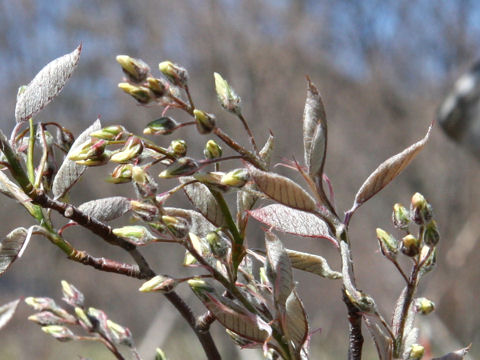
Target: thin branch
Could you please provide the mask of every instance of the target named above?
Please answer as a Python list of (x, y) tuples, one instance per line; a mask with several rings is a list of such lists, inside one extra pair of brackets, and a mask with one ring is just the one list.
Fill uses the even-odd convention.
[(348, 314), (349, 328), (349, 345), (348, 360), (361, 360), (362, 351), (364, 339), (362, 333), (361, 324), (362, 326), (362, 313), (358, 311), (358, 308), (351, 302), (349, 297), (346, 294), (345, 288), (343, 288), (342, 293), (343, 300), (347, 307)]

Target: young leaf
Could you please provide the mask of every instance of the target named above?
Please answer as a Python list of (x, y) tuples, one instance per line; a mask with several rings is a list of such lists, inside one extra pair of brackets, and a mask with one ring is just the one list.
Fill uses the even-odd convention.
[(18, 95), (15, 111), (15, 116), (17, 123), (28, 119), (40, 111), (58, 95), (63, 88), (69, 78), (70, 78), (78, 63), (81, 51), (81, 44), (74, 51), (52, 61), (40, 70), (24, 91)]
[(274, 204), (249, 211), (249, 214), (257, 220), (280, 231), (300, 236), (319, 238), (323, 238), (327, 239), (338, 246), (337, 241), (331, 236), (327, 224), (319, 217), (313, 214), (290, 208), (286, 206), (278, 204)]
[(0, 244), (0, 275), (2, 275), (9, 267), (20, 255), (23, 249), (27, 244), (27, 240), (28, 230), (22, 227), (19, 227), (9, 233), (6, 237)]
[(381, 190), (400, 174), (403, 170), (425, 146), (430, 136), (432, 125), (430, 126), (425, 137), (410, 146), (400, 153), (393, 156), (382, 163), (365, 181), (357, 193), (352, 207), (349, 211), (350, 215), (352, 213), (361, 205)]
[(288, 249), (285, 249), (288, 255), (291, 262), (293, 268), (294, 268), (312, 273), (328, 279), (338, 279), (342, 278), (342, 274), (340, 272), (334, 271), (330, 268), (327, 262), (324, 258), (320, 256), (307, 253), (300, 252)]
[(287, 299), (286, 304), (286, 335), (288, 339), (292, 341), (296, 349), (297, 353), (299, 353), (307, 339), (309, 329), (307, 316), (302, 302), (299, 297), (295, 290), (293, 290)]
[(257, 169), (252, 166), (247, 166), (249, 172), (259, 189), (269, 197), (278, 202), (287, 206), (301, 210), (312, 212), (316, 210), (316, 205), (314, 199), (300, 186), (288, 178), (274, 173), (265, 172)]
[(8, 178), (1, 170), (0, 172), (0, 192), (9, 197), (15, 199), (22, 205), (31, 213), (35, 212), (34, 206), (31, 202), (30, 197), (24, 193), (22, 189)]
[(127, 213), (131, 208), (131, 204), (129, 199), (125, 197), (120, 196), (111, 197), (98, 199), (86, 202), (80, 205), (78, 209), (87, 215), (101, 222), (110, 221), (119, 217)]
[(165, 214), (170, 216), (179, 217), (185, 220), (188, 225), (188, 232), (194, 233), (196, 235), (200, 238), (206, 236), (209, 232), (215, 231), (216, 227), (214, 226), (208, 221), (198, 212), (191, 210), (180, 209), (180, 208), (165, 207), (164, 210)]
[(304, 110), (303, 119), (304, 156), (309, 175), (313, 176), (322, 174), (325, 161), (327, 142), (327, 129), (326, 114), (323, 102), (316, 86), (307, 78), (308, 84), (307, 97)]
[(0, 330), (10, 321), (13, 316), (20, 301), (20, 299), (19, 299), (12, 301), (1, 306), (0, 307)]
[[(217, 202), (206, 185), (199, 183), (193, 183), (184, 187), (184, 191), (190, 201), (202, 215), (203, 215), (213, 224), (218, 227), (225, 226), (225, 219), (223, 214)], [(187, 177), (188, 178), (181, 178), (180, 181), (184, 183), (192, 179)]]
[(101, 129), (101, 124), (98, 118), (91, 126), (81, 133), (72, 145), (57, 173), (53, 182), (52, 189), (53, 194), (56, 199), (63, 197), (78, 180), (86, 169), (86, 166), (77, 164), (77, 163), (69, 159), (69, 155), (73, 154), (83, 143), (90, 139), (90, 133)]
[(462, 360), (466, 356), (469, 351), (471, 347), (471, 344), (466, 347), (462, 349), (456, 350), (458, 351), (451, 352), (441, 357), (431, 359), (434, 360)]
[(374, 341), (377, 351), (378, 357), (379, 355), (379, 360), (388, 360), (392, 358), (392, 339), (388, 337), (376, 322), (375, 322), (373, 316), (372, 318), (368, 317), (363, 317), (368, 330), (372, 337)]

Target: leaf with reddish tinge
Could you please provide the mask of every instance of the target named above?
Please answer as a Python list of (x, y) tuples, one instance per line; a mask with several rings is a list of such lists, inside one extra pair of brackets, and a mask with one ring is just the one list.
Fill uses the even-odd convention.
[(327, 141), (327, 125), (325, 108), (318, 90), (314, 84), (307, 78), (308, 84), (307, 95), (303, 117), (303, 128), (304, 154), (305, 162), (309, 175), (313, 176), (317, 175), (321, 175), (325, 160)]
[(286, 329), (286, 337), (293, 342), (293, 343), (298, 354), (308, 337), (308, 331), (309, 329), (307, 316), (303, 304), (295, 290), (293, 290), (287, 299), (286, 304), (286, 315), (285, 319)]
[(80, 146), (90, 139), (90, 133), (101, 129), (101, 124), (98, 118), (91, 126), (81, 133), (72, 145), (57, 173), (53, 182), (52, 189), (53, 194), (56, 199), (63, 197), (79, 179), (86, 169), (86, 166), (77, 164), (76, 162), (69, 159), (69, 156), (75, 152), (78, 148)]
[(319, 217), (313, 214), (298, 210), (279, 204), (273, 204), (267, 206), (249, 211), (250, 215), (257, 220), (279, 231), (306, 237), (325, 238), (337, 245), (336, 241), (331, 235), (327, 224)]
[(466, 347), (462, 349), (456, 350), (458, 351), (451, 352), (441, 357), (437, 358), (433, 358), (432, 360), (462, 360), (466, 356), (469, 351), (471, 347), (471, 344)]
[(9, 233), (6, 237), (0, 244), (0, 275), (4, 273), (16, 259), (20, 256), (22, 252), (24, 247), (28, 244), (27, 238), (28, 230), (22, 227), (19, 227)]
[(20, 299), (19, 299), (12, 301), (1, 306), (0, 307), (0, 330), (10, 321), (13, 316), (20, 301)]
[(381, 190), (400, 174), (403, 170), (425, 146), (430, 136), (432, 125), (430, 126), (425, 137), (410, 146), (400, 153), (393, 156), (382, 163), (365, 181), (357, 193), (355, 199), (352, 209), (349, 210), (349, 213), (353, 213), (357, 208)]
[(81, 44), (74, 51), (58, 58), (52, 61), (42, 68), (24, 90), (18, 94), (15, 111), (15, 117), (17, 122), (21, 122), (26, 120), (40, 111), (58, 95), (63, 88), (69, 78), (70, 78), (78, 63), (81, 51)]
[(331, 269), (326, 260), (326, 259), (320, 256), (302, 252), (286, 249), (288, 255), (291, 262), (293, 268), (309, 272), (320, 276), (325, 278), (332, 279), (341, 279), (342, 275), (340, 272), (334, 271)]
[(316, 205), (314, 199), (300, 186), (288, 178), (274, 173), (265, 172), (257, 169), (252, 166), (247, 165), (249, 173), (261, 192), (276, 201), (287, 206), (301, 210), (312, 212), (316, 210)]
[(131, 204), (129, 199), (125, 197), (120, 196), (111, 197), (98, 199), (86, 202), (80, 205), (79, 205), (78, 209), (87, 215), (101, 222), (110, 221), (119, 217), (127, 213), (131, 208)]

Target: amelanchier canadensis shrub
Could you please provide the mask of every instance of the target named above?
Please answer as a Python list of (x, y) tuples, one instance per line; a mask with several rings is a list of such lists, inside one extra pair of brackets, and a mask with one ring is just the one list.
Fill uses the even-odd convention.
[[(431, 123), (424, 137), (378, 166), (364, 182), (344, 216), (335, 208), (333, 188), (324, 171), (327, 146), (327, 123), (325, 110), (318, 90), (308, 77), (303, 123), (304, 160), (282, 164), (301, 175), (303, 185), (273, 171), (270, 161), (276, 140), (271, 133), (264, 145), (257, 144), (244, 116), (240, 97), (220, 74), (213, 73), (215, 88), (221, 107), (242, 122), (250, 146), (243, 146), (218, 125), (215, 116), (196, 104), (189, 88), (189, 77), (186, 69), (169, 61), (160, 62), (158, 76), (142, 60), (123, 55), (116, 56), (125, 76), (118, 86), (139, 104), (163, 108), (162, 116), (146, 125), (142, 132), (150, 137), (134, 134), (122, 125), (102, 126), (99, 119), (76, 137), (61, 124), (54, 122), (36, 122), (33, 117), (59, 93), (78, 65), (81, 46), (46, 65), (27, 86), (20, 87), (15, 110), (16, 124), (9, 139), (1, 132), (0, 191), (24, 207), (35, 225), (14, 229), (3, 238), (0, 250), (0, 272), (4, 273), (22, 253), (33, 235), (45, 237), (71, 260), (103, 271), (139, 279), (139, 292), (155, 292), (167, 298), (191, 327), (204, 351), (198, 358), (218, 359), (222, 358), (208, 329), (213, 322), (221, 324), (232, 341), (241, 347), (260, 349), (266, 359), (308, 359), (312, 331), (293, 277), (293, 268), (341, 283), (350, 333), (345, 338), (349, 359), (362, 359), (362, 326), (364, 322), (375, 344), (379, 359), (421, 359), (425, 349), (417, 343), (418, 331), (414, 321), (417, 314), (426, 315), (435, 309), (433, 302), (417, 295), (417, 288), (424, 275), (435, 267), (439, 234), (430, 203), (419, 193), (413, 194), (409, 207), (394, 204), (392, 221), (400, 237), (378, 227), (376, 233), (381, 253), (406, 282), (399, 294), (393, 315), (388, 317), (381, 313), (370, 295), (360, 290), (354, 276), (354, 260), (349, 233), (349, 223), (356, 210), (391, 182), (426, 145), (432, 128)], [(29, 319), (39, 324), (44, 332), (61, 341), (86, 340), (101, 342), (119, 359), (130, 357), (141, 359), (129, 329), (110, 320), (104, 311), (85, 306), (84, 295), (72, 284), (62, 281), (64, 307), (47, 297), (27, 297), (24, 301), (36, 311)], [(97, 199), (77, 205), (68, 202), (68, 194), (89, 167), (115, 165), (107, 180), (113, 184), (132, 183), (132, 197), (116, 196)], [(142, 254), (143, 247), (161, 246), (165, 241), (186, 249), (183, 263), (192, 273), (185, 279), (171, 274), (158, 274)], [(119, 262), (108, 257), (95, 257), (83, 250), (73, 247), (69, 240), (76, 233), (63, 230), (73, 225), (82, 226), (110, 245), (120, 247), (132, 257), (132, 263)], [(342, 269), (333, 270), (322, 256), (286, 248), (280, 237), (281, 232), (326, 241), (337, 250)], [(189, 154), (185, 140), (163, 141), (162, 135), (170, 134), (185, 126), (194, 126), (199, 134), (207, 135), (203, 154)], [(247, 224), (257, 221), (265, 225), (265, 250), (247, 247)], [(181, 286), (188, 286), (205, 306), (205, 313), (195, 314), (175, 290)], [(10, 319), (18, 304), (18, 299), (0, 308), (0, 328)], [(136, 223), (113, 228), (107, 223), (128, 213)], [(170, 109), (179, 109), (191, 116), (191, 121), (179, 122), (167, 114)], [(171, 195), (183, 193), (191, 205), (185, 209), (172, 204)], [(177, 185), (166, 192), (158, 192), (158, 182), (169, 178), (178, 179)], [(467, 347), (436, 359), (462, 359), (468, 351)], [(226, 192), (236, 195), (236, 207), (225, 200)], [(222, 147), (230, 148), (235, 155), (222, 157)], [(162, 350), (157, 349), (155, 359), (167, 359)], [(409, 258), (409, 269), (399, 260), (400, 256)]]

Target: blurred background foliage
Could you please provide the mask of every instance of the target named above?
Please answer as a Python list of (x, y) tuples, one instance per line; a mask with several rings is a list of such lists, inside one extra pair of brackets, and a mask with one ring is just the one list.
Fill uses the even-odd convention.
[[(244, 113), (260, 143), (266, 140), (270, 129), (277, 138), (274, 162), (295, 158), (302, 159), (301, 121), (308, 74), (321, 90), (329, 119), (329, 152), (325, 169), (336, 191), (336, 203), (340, 213), (349, 208), (361, 183), (380, 162), (421, 138), (453, 82), (480, 54), (480, 3), (470, 0), (447, 2), (420, 0), (335, 0), (202, 0), (83, 1), (0, 0), (0, 98), (2, 131), (9, 133), (14, 125), (14, 111), (17, 86), (28, 83), (46, 63), (83, 43), (80, 65), (60, 97), (38, 116), (39, 121), (57, 121), (77, 134), (100, 116), (103, 124), (120, 124), (140, 133), (144, 125), (159, 116), (162, 109), (139, 107), (116, 87), (123, 75), (114, 57), (119, 53), (142, 58), (156, 71), (158, 62), (169, 59), (186, 67), (190, 73), (190, 84), (197, 107), (217, 114), (218, 124), (244, 143), (249, 144), (240, 123), (217, 105), (212, 72), (220, 72), (243, 98)], [(359, 287), (376, 298), (384, 314), (390, 314), (403, 285), (401, 277), (378, 252), (375, 234), (376, 226), (393, 232), (390, 217), (393, 202), (408, 204), (412, 194), (418, 190), (432, 203), (442, 235), (437, 269), (426, 277), (418, 294), (432, 299), (438, 307), (435, 314), (419, 320), (422, 340), (436, 355), (473, 342), (472, 358), (480, 355), (479, 269), (480, 251), (476, 244), (480, 231), (480, 167), (473, 157), (448, 140), (437, 125), (427, 147), (400, 178), (358, 211), (350, 225)], [(34, 238), (23, 257), (0, 280), (0, 304), (24, 295), (60, 297), (60, 279), (68, 280), (85, 293), (90, 305), (106, 310), (112, 319), (131, 328), (145, 358), (152, 358), (155, 346), (163, 347), (171, 359), (199, 358), (199, 346), (189, 329), (160, 295), (138, 294), (139, 281), (99, 272), (69, 261), (44, 239)], [(296, 272), (300, 294), (309, 312), (312, 328), (322, 328), (312, 336), (312, 358), (346, 358), (346, 312), (340, 297), (340, 284)], [(77, 353), (99, 359), (111, 356), (97, 345), (58, 343), (25, 319), (31, 312), (24, 305), (0, 336), (0, 359), (74, 359)], [(71, 201), (76, 204), (95, 198), (119, 194), (132, 194), (129, 187), (104, 184), (106, 168), (91, 170), (72, 192)], [(174, 246), (157, 245), (144, 249), (155, 270), (173, 275), (190, 273), (180, 266), (184, 253)], [(123, 253), (102, 243), (86, 232), (68, 229), (65, 236), (78, 248), (89, 250), (93, 255), (128, 260)], [(327, 257), (333, 267), (339, 268), (338, 254), (325, 241), (282, 236), (289, 248), (311, 251)], [(22, 208), (3, 196), (0, 203), (1, 235), (17, 226), (29, 224)], [(234, 349), (220, 327), (212, 328), (225, 359), (255, 359), (260, 353)], [(209, 137), (197, 135), (192, 127), (157, 140), (165, 145), (178, 136), (188, 140), (190, 155), (198, 154)], [(249, 246), (260, 246), (263, 241), (258, 225), (253, 220)], [(197, 311), (201, 309), (186, 289), (180, 289)], [(292, 171), (276, 168), (285, 175), (294, 176)], [(184, 114), (170, 113), (181, 121)], [(372, 343), (367, 341), (367, 351), (373, 351)], [(180, 198), (179, 205), (189, 206)]]

